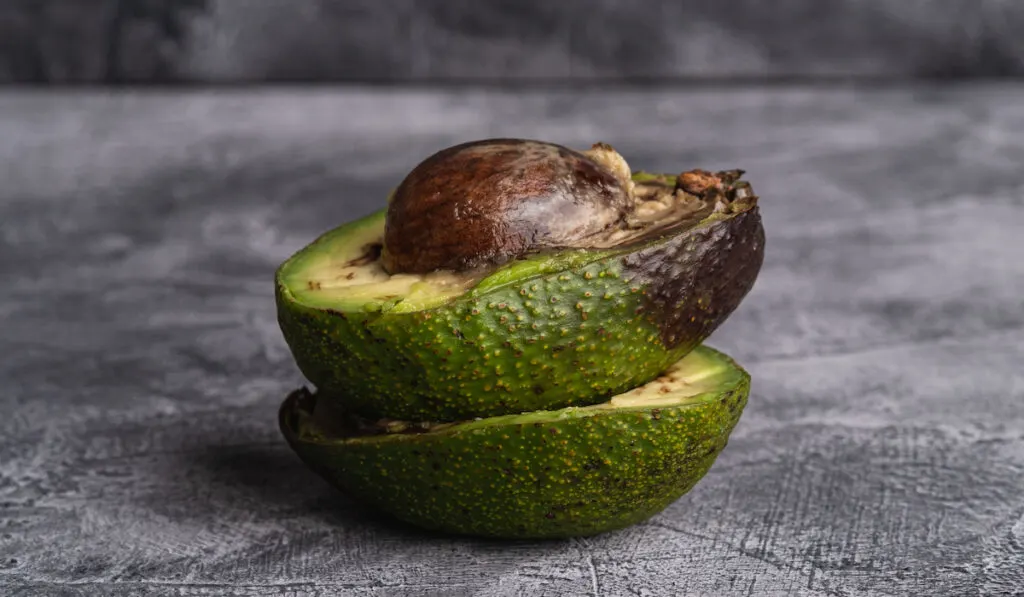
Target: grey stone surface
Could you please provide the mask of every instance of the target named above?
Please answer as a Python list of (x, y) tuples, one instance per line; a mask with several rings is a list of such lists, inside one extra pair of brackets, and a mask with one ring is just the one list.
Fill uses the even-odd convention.
[[(1024, 85), (852, 90), (747, 88), (722, 91), (534, 93), (332, 90), (181, 93), (0, 93), (0, 444), (0, 595), (816, 595), (1021, 595), (1024, 587), (1024, 161)], [(271, 283), (274, 266), (321, 231), (380, 206), (389, 187), (428, 152), (463, 140), (497, 135), (540, 137), (578, 146), (605, 139), (644, 169), (744, 167), (762, 198), (768, 238), (765, 269), (748, 299), (708, 343), (737, 357), (754, 375), (753, 396), (731, 442), (708, 476), (690, 493), (646, 524), (584, 540), (508, 543), (431, 535), (403, 526), (349, 502), (298, 463), (275, 429), (275, 411), (287, 391), (303, 383), (276, 328)]]
[(505, 0), (485, 2), (470, 0), (5, 0), (0, 3), (0, 81), (77, 82), (149, 82), (182, 81), (221, 82), (370, 79), (400, 81), (414, 79), (577, 80), (654, 78), (910, 76), (991, 76), (1024, 74), (1024, 4), (1014, 0), (773, 0), (643, 0)]

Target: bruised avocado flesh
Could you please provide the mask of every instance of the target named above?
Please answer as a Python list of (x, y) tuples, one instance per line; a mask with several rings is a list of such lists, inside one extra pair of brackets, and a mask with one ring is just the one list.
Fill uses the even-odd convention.
[(704, 346), (698, 347), (651, 382), (596, 405), (440, 424), (364, 420), (332, 412), (332, 402), (322, 402), (319, 395), (300, 390), (290, 395), (281, 408), (279, 422), (287, 441), (306, 464), (340, 490), (396, 517), (425, 528), (463, 534), (515, 538), (563, 537), (595, 534), (632, 525), (653, 516), (691, 489), (706, 473), (724, 447), (745, 406), (749, 394), (750, 376), (727, 356)]
[(457, 420), (597, 403), (650, 380), (703, 341), (735, 310), (752, 286), (763, 262), (764, 234), (755, 196), (736, 170), (714, 174), (696, 170), (677, 176), (627, 172), (632, 207), (627, 218), (588, 239), (589, 248), (545, 248), (501, 264), (484, 264), (458, 270), (437, 269), (424, 273), (388, 273), (383, 262), (386, 209), (327, 232), (282, 264), (275, 277), (279, 324), (301, 371), (325, 399), (343, 399), (347, 408), (364, 416), (414, 420)]

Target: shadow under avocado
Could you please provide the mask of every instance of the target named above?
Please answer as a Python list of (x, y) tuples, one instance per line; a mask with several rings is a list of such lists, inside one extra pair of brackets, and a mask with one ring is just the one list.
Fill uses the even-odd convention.
[[(462, 536), (427, 530), (407, 523), (351, 498), (329, 484), (304, 464), (282, 438), (279, 443), (262, 443), (210, 446), (190, 453), (191, 467), (202, 473), (210, 489), (210, 507), (238, 507), (235, 496), (244, 496), (250, 507), (266, 516), (278, 516), (290, 518), (312, 518), (327, 531), (333, 530), (359, 533), (386, 534), (399, 539), (414, 541), (469, 541), (480, 546), (538, 543), (534, 541), (515, 541)], [(559, 539), (539, 543), (562, 543)]]
[(261, 444), (223, 447), (204, 451), (196, 463), (220, 484), (244, 491), (248, 498), (259, 502), (253, 505), (264, 512), (273, 512), (292, 517), (315, 518), (325, 531), (332, 530), (388, 536), (393, 539), (431, 543), (451, 543), (472, 544), (477, 549), (503, 549), (525, 545), (563, 549), (573, 541), (569, 539), (500, 539), (433, 531), (410, 524), (354, 499), (329, 484), (306, 466), (288, 447), (282, 438), (281, 445)]
[(334, 489), (306, 467), (281, 438), (280, 443), (267, 443), (215, 446), (193, 453), (193, 465), (208, 475), (212, 486), (245, 493), (246, 499), (256, 502), (255, 506), (266, 512), (286, 513), (290, 516), (314, 516), (322, 519), (325, 525), (345, 527), (364, 526), (368, 523), (376, 524), (376, 519), (382, 516)]

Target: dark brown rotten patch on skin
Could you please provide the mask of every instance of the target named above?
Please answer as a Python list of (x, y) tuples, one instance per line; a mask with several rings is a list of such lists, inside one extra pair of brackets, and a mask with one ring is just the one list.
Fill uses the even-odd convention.
[(746, 183), (736, 183), (734, 178), (723, 186), (705, 187), (705, 197), (712, 193), (717, 209), (731, 215), (685, 232), (667, 242), (630, 254), (623, 259), (625, 278), (644, 288), (646, 312), (652, 314), (660, 329), (662, 343), (668, 348), (675, 348), (685, 344), (695, 346), (714, 331), (737, 307), (752, 287), (763, 263), (765, 237), (756, 198)]
[(389, 273), (425, 273), (440, 269), (462, 271), (480, 266), (501, 264), (535, 250), (557, 247), (586, 247), (589, 239), (623, 222), (633, 207), (627, 180), (581, 153), (552, 143), (514, 139), (492, 139), (461, 144), (441, 151), (421, 162), (398, 186), (388, 207), (383, 265)]

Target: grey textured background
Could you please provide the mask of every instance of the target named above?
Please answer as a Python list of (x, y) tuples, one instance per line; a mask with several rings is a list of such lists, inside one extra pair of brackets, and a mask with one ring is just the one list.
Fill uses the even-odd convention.
[[(11, 91), (0, 93), (0, 414), (0, 595), (551, 595), (641, 595), (976, 596), (1024, 594), (1024, 176), (1024, 85), (848, 90), (800, 88), (641, 92), (463, 92), (351, 89), (59, 94)], [(587, 540), (501, 543), (430, 535), (391, 522), (346, 501), (300, 464), (275, 430), (275, 411), (286, 392), (302, 383), (275, 324), (271, 274), (280, 261), (328, 227), (378, 208), (388, 188), (427, 153), (452, 143), (492, 135), (540, 137), (581, 147), (605, 139), (644, 169), (745, 167), (762, 199), (768, 238), (766, 267), (746, 302), (709, 342), (737, 357), (754, 375), (753, 395), (728, 449), (698, 488), (648, 523)]]
[(1024, 4), (1016, 0), (561, 0), (222, 0), (3, 0), (0, 4), (0, 81), (51, 83), (166, 82), (229, 82), (374, 79), (387, 81), (461, 79), (576, 81), (581, 80), (798, 77), (998, 76), (1024, 74)]

